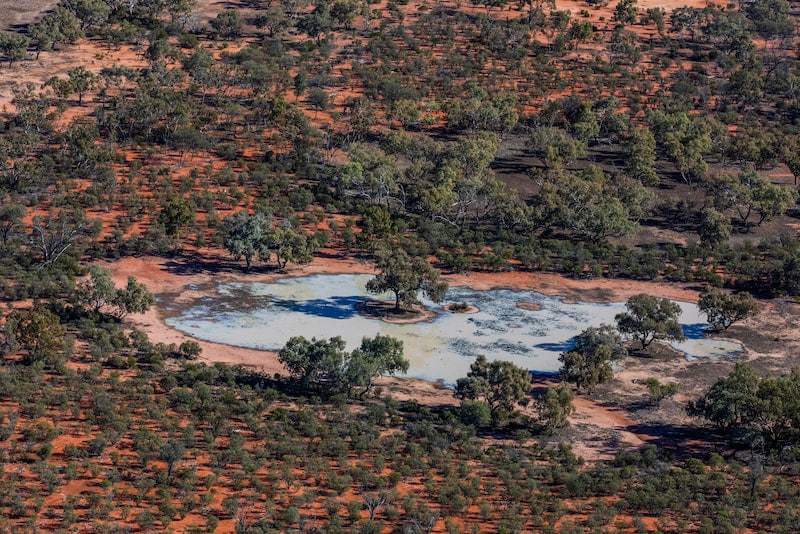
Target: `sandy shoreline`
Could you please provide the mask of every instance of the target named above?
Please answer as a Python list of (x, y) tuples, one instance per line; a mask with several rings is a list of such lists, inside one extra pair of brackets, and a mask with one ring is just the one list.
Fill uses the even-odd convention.
[[(201, 286), (215, 282), (270, 282), (279, 278), (296, 277), (318, 274), (371, 274), (375, 272), (370, 263), (349, 258), (343, 259), (331, 254), (317, 258), (309, 265), (289, 267), (285, 272), (257, 271), (245, 273), (241, 267), (216, 251), (204, 251), (196, 258), (131, 257), (106, 265), (111, 271), (117, 285), (122, 285), (129, 275), (133, 275), (157, 295), (174, 299), (179, 302), (204, 296)], [(550, 273), (529, 273), (525, 272), (495, 273), (475, 272), (463, 275), (442, 276), (452, 286), (465, 286), (479, 290), (501, 288), (536, 291), (546, 295), (589, 302), (622, 302), (632, 295), (642, 293), (688, 302), (697, 302), (699, 288), (685, 284), (676, 284), (604, 279), (577, 280)], [(635, 446), (651, 441), (654, 437), (641, 432), (628, 414), (595, 398), (580, 395), (576, 402), (577, 413), (571, 418), (574, 432), (585, 434), (586, 439), (577, 438), (573, 441), (576, 451), (589, 460), (606, 458), (613, 454), (613, 448), (608, 447), (609, 440)], [(166, 325), (164, 311), (157, 305), (145, 314), (129, 317), (131, 325), (146, 332), (152, 341), (177, 344), (190, 339), (197, 341), (202, 349), (200, 360), (210, 364), (219, 362), (250, 367), (272, 376), (286, 373), (275, 352), (237, 347), (195, 339)], [(609, 387), (623, 397), (644, 393), (644, 387), (636, 384), (644, 377), (653, 376), (668, 380), (677, 373), (687, 372), (692, 364), (684, 359), (667, 362), (643, 362), (629, 359)], [(376, 384), (397, 400), (413, 400), (432, 407), (456, 405), (451, 391), (440, 384), (413, 378), (381, 377)], [(757, 322), (776, 324), (775, 318), (769, 316), (772, 306), (768, 305)], [(682, 388), (677, 400), (691, 398), (696, 391)], [(610, 437), (601, 443), (594, 443), (598, 432)], [(800, 339), (794, 326), (786, 338)], [(789, 318), (784, 318), (784, 328), (794, 324)], [(748, 357), (765, 356), (748, 351)], [(677, 421), (685, 421), (686, 416), (676, 415)], [(787, 355), (775, 353), (767, 356), (782, 357)]]

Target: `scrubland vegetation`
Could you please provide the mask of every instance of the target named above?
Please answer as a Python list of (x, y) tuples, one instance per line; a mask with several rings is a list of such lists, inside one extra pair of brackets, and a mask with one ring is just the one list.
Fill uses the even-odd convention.
[[(706, 430), (697, 450), (677, 450), (667, 442), (637, 450), (621, 447), (613, 460), (586, 463), (566, 444), (574, 394), (588, 395), (613, 376), (613, 363), (627, 357), (646, 358), (659, 340), (682, 337), (673, 302), (643, 294), (632, 297), (616, 325), (586, 330), (562, 356), (562, 382), (534, 394), (527, 371), (479, 356), (454, 391), (454, 407), (435, 408), (393, 400), (373, 379), (407, 370), (402, 344), (380, 335), (348, 349), (341, 340), (293, 339), (280, 353), (285, 376), (266, 376), (253, 369), (198, 363), (198, 343), (157, 344), (124, 320), (155, 305), (154, 295), (133, 275), (119, 288), (96, 260), (158, 254), (191, 262), (223, 249), (244, 273), (285, 270), (323, 253), (375, 261), (379, 271), (369, 289), (394, 293), (394, 309), (413, 308), (420, 293), (439, 301), (446, 289), (440, 273), (544, 271), (575, 278), (611, 278), (692, 283), (703, 289), (699, 305), (718, 332), (758, 314), (758, 299), (795, 298), (800, 291), (797, 191), (800, 151), (796, 5), (782, 0), (641, 9), (634, 0), (607, 3), (489, 2), (242, 0), (224, 4), (190, 0), (61, 0), (27, 24), (0, 32), (2, 88), (9, 96), (0, 114), (0, 355), (0, 531), (353, 532), (794, 532), (798, 519), (799, 374), (787, 367), (782, 376), (760, 376), (744, 361), (686, 408)], [(680, 383), (645, 382), (653, 410), (678, 393)], [(95, 54), (48, 73), (47, 65), (80, 45)]]

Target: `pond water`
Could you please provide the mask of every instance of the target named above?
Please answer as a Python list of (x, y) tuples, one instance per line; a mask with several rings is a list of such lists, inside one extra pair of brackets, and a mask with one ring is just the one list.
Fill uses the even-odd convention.
[[(520, 366), (539, 373), (558, 372), (558, 354), (571, 348), (573, 337), (589, 326), (614, 323), (614, 315), (625, 310), (624, 303), (597, 303), (575, 302), (534, 292), (499, 289), (480, 291), (464, 287), (451, 287), (443, 304), (465, 302), (478, 307), (480, 311), (470, 314), (452, 313), (429, 301), (422, 302), (437, 314), (431, 321), (412, 324), (394, 324), (363, 317), (355, 310), (358, 303), (377, 298), (392, 299), (391, 294), (377, 297), (364, 289), (370, 275), (315, 275), (306, 277), (281, 279), (274, 283), (217, 283), (209, 289), (215, 295), (179, 306), (161, 303), (171, 316), (166, 321), (168, 325), (200, 339), (237, 346), (277, 351), (293, 336), (328, 338), (339, 335), (346, 341), (348, 350), (356, 348), (364, 336), (388, 335), (402, 340), (410, 365), (409, 376), (454, 384), (457, 378), (465, 376), (476, 356), (481, 353), (489, 359), (509, 360)], [(728, 358), (741, 351), (741, 346), (733, 342), (703, 338), (707, 324), (695, 305), (681, 302), (682, 314), (680, 318), (687, 341), (672, 345), (686, 353), (687, 358)]]

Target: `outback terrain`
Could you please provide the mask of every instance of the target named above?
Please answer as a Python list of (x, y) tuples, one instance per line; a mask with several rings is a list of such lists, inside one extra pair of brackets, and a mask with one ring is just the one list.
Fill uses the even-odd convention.
[[(779, 0), (734, 3), (639, 1), (582, 2), (283, 0), (60, 0), (0, 5), (0, 454), (0, 532), (794, 532), (798, 523), (800, 400), (800, 276), (798, 3)], [(321, 273), (365, 273), (398, 299), (380, 304), (381, 314), (397, 321), (424, 320), (416, 296), (442, 300), (446, 286), (523, 289), (580, 301), (628, 303), (629, 315), (603, 330), (578, 331), (559, 375), (539, 375), (503, 362), (480, 361), (455, 389), (403, 376), (403, 348), (390, 338), (343, 349), (333, 340), (300, 340), (274, 353), (196, 340), (165, 325), (166, 304), (207, 297), (196, 288), (213, 281), (261, 282)], [(669, 346), (671, 311), (664, 299), (702, 304), (712, 325), (706, 335), (739, 341), (744, 352), (730, 358), (690, 360)]]

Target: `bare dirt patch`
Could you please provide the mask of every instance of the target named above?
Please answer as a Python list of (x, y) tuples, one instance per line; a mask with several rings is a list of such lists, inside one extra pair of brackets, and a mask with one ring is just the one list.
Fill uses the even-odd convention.
[(5, 29), (15, 29), (21, 26), (29, 24), (37, 19), (40, 15), (56, 6), (59, 0), (27, 0), (19, 2), (0, 2), (0, 28)]
[[(716, 380), (730, 372), (733, 363), (725, 361), (687, 361), (681, 354), (656, 344), (645, 355), (631, 356), (621, 362), (613, 380), (600, 386), (592, 395), (579, 394), (571, 427), (553, 438), (572, 443), (576, 451), (588, 461), (608, 459), (624, 444), (632, 447), (651, 442), (678, 451), (683, 447), (689, 455), (698, 445), (699, 424), (685, 414), (685, 401), (697, 398)], [(245, 273), (218, 251), (204, 251), (196, 256), (169, 259), (157, 258), (127, 258), (109, 265), (119, 285), (132, 274), (158, 294), (178, 299), (197, 298), (201, 285), (215, 281), (270, 281), (280, 277), (317, 274), (374, 273), (373, 266), (366, 262), (327, 254), (308, 265), (290, 267), (284, 272), (265, 270)], [(464, 285), (477, 289), (505, 288), (530, 290), (585, 301), (623, 301), (633, 294), (644, 293), (690, 302), (697, 302), (698, 288), (689, 285), (603, 279), (577, 280), (546, 273), (477, 273), (445, 277), (450, 285)], [(800, 361), (800, 332), (797, 321), (800, 305), (792, 301), (777, 300), (765, 303), (759, 316), (718, 335), (738, 340), (745, 345), (745, 357), (761, 371), (773, 373), (785, 372)], [(203, 361), (247, 366), (270, 375), (286, 373), (275, 352), (247, 349), (197, 340), (201, 344)], [(399, 400), (412, 400), (431, 407), (455, 405), (451, 390), (442, 385), (417, 379), (384, 377), (377, 381), (385, 393)], [(156, 307), (143, 315), (131, 317), (132, 324), (148, 333), (153, 341), (178, 344), (192, 338), (165, 325), (163, 313)], [(649, 404), (643, 379), (656, 376), (662, 383), (677, 382), (681, 387), (675, 398), (654, 406)]]

